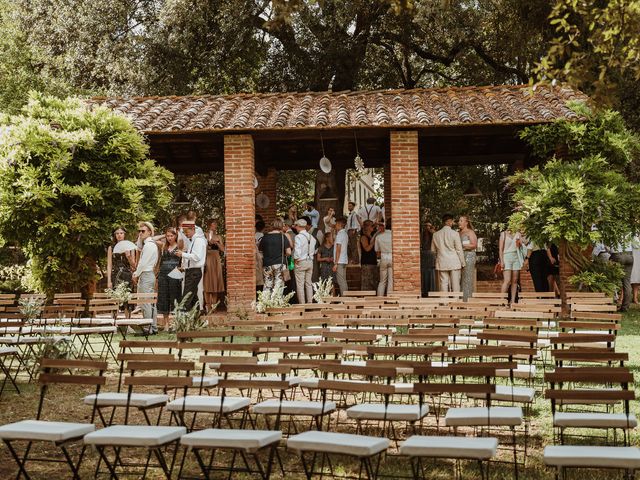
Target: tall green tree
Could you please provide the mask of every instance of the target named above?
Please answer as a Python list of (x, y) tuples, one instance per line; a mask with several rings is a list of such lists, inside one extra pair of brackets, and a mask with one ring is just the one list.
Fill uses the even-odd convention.
[(0, 245), (10, 243), (22, 247), (31, 263), (35, 279), (40, 289), (49, 293), (57, 291), (76, 291), (87, 288), (97, 277), (97, 261), (103, 258), (112, 232), (119, 225), (132, 230), (138, 220), (153, 220), (155, 215), (166, 208), (171, 200), (172, 174), (147, 158), (148, 148), (143, 139), (126, 118), (104, 107), (89, 107), (78, 99), (61, 100), (35, 94), (21, 115), (1, 117), (0, 122)]

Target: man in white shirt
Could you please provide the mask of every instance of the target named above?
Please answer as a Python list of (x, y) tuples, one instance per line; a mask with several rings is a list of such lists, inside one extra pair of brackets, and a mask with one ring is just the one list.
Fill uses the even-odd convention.
[(361, 223), (366, 220), (370, 220), (376, 223), (380, 222), (382, 217), (381, 210), (375, 203), (375, 199), (371, 197), (367, 199), (367, 205), (363, 207), (358, 211), (358, 215)]
[[(140, 222), (138, 226), (138, 239), (143, 245), (142, 252), (135, 271), (133, 274), (133, 279), (137, 284), (137, 293), (154, 293), (156, 280), (155, 271), (155, 267), (159, 258), (157, 245), (153, 239), (154, 229), (151, 223), (147, 222)], [(144, 303), (141, 308), (145, 319), (152, 319), (153, 322), (149, 334), (156, 334), (157, 330), (156, 307), (155, 303)]]
[(346, 220), (343, 216), (336, 220), (336, 238), (334, 244), (334, 262), (333, 271), (336, 272), (336, 281), (339, 287), (341, 296), (344, 296), (344, 294), (348, 289), (346, 273), (346, 269), (348, 262), (348, 256), (347, 252), (348, 248), (348, 235), (345, 229), (346, 224)]
[(320, 217), (319, 213), (315, 206), (314, 202), (309, 201), (305, 205), (305, 210), (302, 215), (307, 216), (311, 219), (311, 225), (313, 229), (317, 229)]
[(358, 245), (359, 237), (358, 233), (362, 226), (362, 222), (359, 217), (355, 209), (355, 202), (348, 202), (348, 213), (346, 229), (349, 237), (348, 252), (348, 259), (351, 264), (359, 264), (359, 254)]
[(393, 292), (393, 274), (392, 251), (392, 242), (391, 221), (387, 220), (383, 231), (375, 237), (374, 246), (377, 255), (380, 260), (379, 268), (380, 272), (380, 280), (378, 285), (377, 294), (379, 296), (385, 296), (385, 290), (387, 295)]
[(307, 220), (300, 219), (295, 222), (294, 227), (297, 232), (295, 238), (294, 255), (295, 267), (294, 271), (295, 275), (297, 296), (299, 304), (312, 303), (313, 299), (312, 277), (313, 269), (313, 260), (316, 249), (316, 240), (307, 230)]
[(461, 269), (465, 266), (465, 262), (460, 235), (452, 229), (453, 221), (453, 216), (449, 214), (445, 214), (442, 218), (444, 226), (438, 231), (433, 234), (432, 245), (432, 250), (436, 255), (436, 269), (438, 272), (440, 284), (440, 291), (444, 291), (461, 292)]
[(207, 241), (201, 229), (197, 233), (195, 223), (187, 221), (181, 225), (186, 236), (190, 241), (190, 245), (187, 251), (183, 252), (178, 250), (175, 254), (182, 258), (182, 267), (184, 271), (183, 297), (190, 293), (190, 296), (185, 305), (185, 309), (189, 310), (198, 303), (200, 309), (202, 306), (198, 298), (198, 286), (202, 278), (204, 265), (206, 261), (207, 245)]

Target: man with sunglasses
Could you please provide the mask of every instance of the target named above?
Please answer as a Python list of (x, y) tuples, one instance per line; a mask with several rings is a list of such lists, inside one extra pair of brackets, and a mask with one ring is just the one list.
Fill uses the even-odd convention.
[[(133, 275), (133, 279), (137, 284), (137, 293), (154, 293), (156, 280), (155, 271), (155, 267), (158, 260), (158, 248), (156, 243), (153, 239), (154, 229), (151, 223), (147, 222), (140, 222), (138, 232), (139, 234), (138, 238), (143, 244), (142, 252), (136, 270)], [(157, 334), (156, 304), (144, 304), (141, 308), (145, 319), (152, 319), (153, 322), (149, 334)]]

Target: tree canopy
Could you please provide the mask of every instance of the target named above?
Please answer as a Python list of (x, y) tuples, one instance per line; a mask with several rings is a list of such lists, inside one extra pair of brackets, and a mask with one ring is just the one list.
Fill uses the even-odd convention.
[(21, 246), (32, 264), (33, 275), (39, 289), (49, 292), (83, 289), (96, 278), (96, 262), (105, 256), (106, 242), (115, 228), (121, 226), (132, 229), (140, 219), (153, 219), (156, 213), (166, 208), (171, 200), (172, 174), (147, 158), (148, 146), (126, 118), (104, 107), (89, 107), (78, 99), (63, 100), (34, 94), (21, 115), (0, 117), (0, 245), (9, 242)]

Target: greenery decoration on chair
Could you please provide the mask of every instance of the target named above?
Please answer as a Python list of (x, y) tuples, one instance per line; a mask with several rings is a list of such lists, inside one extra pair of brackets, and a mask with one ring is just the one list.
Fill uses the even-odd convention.
[(105, 289), (104, 291), (109, 298), (118, 302), (120, 308), (130, 301), (132, 297), (132, 293), (130, 288), (126, 281), (118, 284), (115, 288)]
[(256, 313), (265, 313), (268, 308), (285, 308), (290, 306), (289, 301), (295, 293), (295, 290), (285, 295), (284, 293), (285, 287), (284, 283), (280, 280), (276, 280), (274, 287), (270, 291), (266, 290), (259, 291), (257, 297), (257, 301), (252, 302), (252, 306)]
[(318, 303), (326, 303), (325, 299), (332, 296), (331, 294), (333, 286), (333, 282), (332, 278), (328, 278), (324, 279), (321, 279), (317, 282), (312, 284), (314, 292), (313, 299)]

